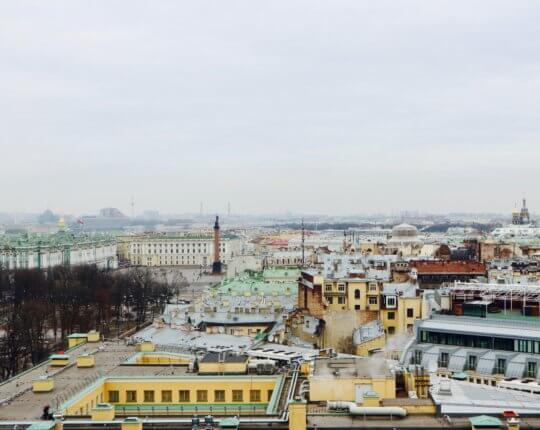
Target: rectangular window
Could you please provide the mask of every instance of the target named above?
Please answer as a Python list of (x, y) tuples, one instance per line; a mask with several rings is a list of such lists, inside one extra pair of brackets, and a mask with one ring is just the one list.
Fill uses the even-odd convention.
[(448, 367), (448, 363), (449, 355), (447, 352), (441, 352), (439, 359), (438, 366), (438, 367), (442, 367), (444, 368)]
[(145, 390), (144, 393), (144, 402), (154, 402), (154, 391), (152, 390)]
[(328, 304), (333, 304), (333, 297), (327, 297), (327, 300)]
[(407, 308), (407, 317), (409, 318), (413, 318), (414, 316), (414, 309), (412, 308)]
[(495, 371), (496, 374), (503, 374), (505, 373), (506, 363), (506, 359), (499, 358), (498, 360), (497, 358), (497, 363)]
[(225, 391), (223, 390), (215, 390), (214, 393), (214, 402), (225, 402)]
[(115, 403), (119, 402), (119, 391), (113, 390), (115, 391), (109, 391), (108, 394), (108, 399), (109, 403)]
[(260, 390), (250, 390), (250, 402), (260, 402), (261, 400), (261, 394)]
[(388, 312), (388, 320), (394, 320), (395, 318), (395, 312)]
[(338, 297), (338, 304), (344, 304), (345, 302), (345, 298), (343, 297)]
[(469, 355), (468, 358), (468, 365), (466, 370), (476, 370), (477, 362), (477, 356), (471, 355)]
[(268, 390), (267, 393), (267, 400), (269, 403), (271, 399), (273, 394), (273, 390)]
[(376, 296), (370, 296), (369, 299), (369, 304), (372, 305), (376, 305), (378, 303), (377, 298)]
[(233, 402), (243, 402), (243, 390), (233, 390), (232, 393), (232, 398)]
[(179, 401), (182, 402), (190, 402), (190, 391), (188, 390), (180, 390), (179, 393)]
[(207, 402), (208, 400), (208, 395), (207, 390), (197, 390), (197, 402)]
[(126, 391), (126, 402), (130, 403), (133, 402), (137, 402), (137, 391), (133, 390), (130, 390)]
[(537, 363), (535, 362), (528, 362), (527, 365), (527, 377), (532, 378), (536, 378), (537, 368)]
[(355, 310), (360, 310), (361, 309), (360, 305), (355, 305)]
[(388, 328), (388, 334), (394, 334), (395, 332), (395, 327), (391, 326), (389, 327)]
[(325, 291), (332, 291), (332, 285), (330, 284), (326, 285), (325, 286)]
[(162, 390), (161, 393), (161, 401), (164, 403), (168, 403), (172, 402), (172, 391), (170, 390)]

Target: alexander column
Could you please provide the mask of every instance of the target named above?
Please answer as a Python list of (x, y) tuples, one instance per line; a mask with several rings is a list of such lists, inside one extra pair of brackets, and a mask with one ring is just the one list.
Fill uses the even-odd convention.
[(212, 268), (212, 275), (220, 275), (222, 272), (222, 264), (220, 260), (220, 235), (219, 216), (216, 217), (214, 228), (214, 260)]

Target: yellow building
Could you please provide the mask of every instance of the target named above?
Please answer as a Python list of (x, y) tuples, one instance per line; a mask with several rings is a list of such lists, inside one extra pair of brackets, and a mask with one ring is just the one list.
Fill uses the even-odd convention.
[(332, 358), (326, 359), (320, 358), (315, 360), (313, 374), (309, 379), (309, 398), (311, 402), (330, 401), (347, 401), (362, 404), (366, 393), (376, 393), (379, 399), (394, 399), (396, 395), (396, 387), (395, 378), (384, 359), (358, 358)]
[(49, 359), (50, 365), (56, 367), (61, 367), (65, 366), (70, 363), (69, 362), (69, 355), (65, 354), (54, 354), (49, 357)]
[(51, 392), (54, 388), (54, 379), (50, 377), (45, 376), (40, 378), (39, 378), (32, 381), (32, 386), (34, 394), (35, 393), (40, 393)]
[(199, 374), (243, 374), (247, 373), (248, 355), (237, 354), (226, 352), (218, 353), (220, 352), (208, 352), (198, 364), (198, 370)]
[(190, 375), (186, 376), (117, 377), (101, 378), (61, 406), (61, 410), (65, 416), (89, 416), (98, 404), (106, 402), (114, 406), (116, 416), (129, 416), (142, 411), (145, 415), (165, 413), (166, 410), (168, 415), (202, 413), (211, 411), (232, 414), (276, 414), (277, 403), (284, 383), (282, 375), (262, 376), (257, 375), (213, 376)]
[(68, 348), (70, 349), (74, 347), (87, 342), (87, 334), (85, 333), (73, 333), (67, 337), (68, 341)]
[(129, 358), (125, 363), (127, 365), (151, 365), (149, 366), (158, 365), (186, 366), (190, 365), (194, 360), (194, 356), (186, 354), (182, 354), (166, 352), (159, 352), (140, 352)]
[(95, 363), (95, 359), (94, 355), (86, 354), (82, 354), (76, 357), (77, 368), (87, 368), (94, 367)]

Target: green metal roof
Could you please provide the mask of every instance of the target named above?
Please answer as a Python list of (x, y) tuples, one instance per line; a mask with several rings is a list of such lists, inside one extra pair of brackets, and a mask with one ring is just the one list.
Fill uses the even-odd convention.
[(300, 269), (293, 267), (288, 267), (284, 268), (265, 268), (262, 275), (265, 280), (269, 278), (287, 278), (291, 281), (297, 280), (300, 276)]
[(481, 416), (477, 416), (469, 418), (469, 420), (472, 426), (480, 428), (483, 427), (491, 428), (494, 427), (498, 427), (502, 426), (502, 422), (498, 418), (490, 416), (484, 415), (479, 415)]
[(238, 418), (234, 417), (228, 417), (230, 418), (225, 418), (221, 420), (220, 419), (219, 425), (220, 427), (225, 428), (236, 428), (239, 426), (240, 422)]
[(48, 358), (53, 359), (69, 359), (69, 355), (63, 354), (53, 354)]
[(49, 421), (44, 421), (32, 423), (29, 427), (26, 428), (26, 430), (48, 430), (54, 427), (56, 423), (52, 420), (47, 420)]
[(466, 373), (462, 372), (457, 372), (452, 375), (452, 379), (459, 380), (461, 380), (462, 381), (467, 379), (468, 377), (468, 375)]
[(241, 295), (247, 295), (273, 296), (284, 295), (297, 295), (298, 284), (295, 282), (265, 282), (261, 273), (239, 276), (235, 278), (223, 281), (212, 290), (217, 294), (243, 296)]
[(53, 234), (41, 234), (33, 233), (0, 235), (0, 248), (22, 250), (31, 250), (41, 248), (58, 248), (73, 247), (99, 243), (104, 244), (116, 244), (116, 238), (110, 234), (100, 233), (93, 234), (81, 233), (58, 232)]

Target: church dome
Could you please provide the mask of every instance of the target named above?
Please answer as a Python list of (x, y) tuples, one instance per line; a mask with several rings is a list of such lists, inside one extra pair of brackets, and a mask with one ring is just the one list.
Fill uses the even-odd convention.
[(417, 236), (418, 236), (418, 230), (415, 226), (408, 224), (403, 223), (393, 227), (392, 232), (392, 237), (393, 239), (398, 238), (413, 238)]

